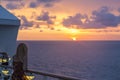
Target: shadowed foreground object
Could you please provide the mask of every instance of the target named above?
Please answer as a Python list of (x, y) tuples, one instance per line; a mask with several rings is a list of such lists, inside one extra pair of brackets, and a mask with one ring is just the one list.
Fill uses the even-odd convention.
[(20, 43), (17, 48), (16, 54), (13, 56), (13, 69), (14, 71), (12, 75), (12, 80), (28, 80), (26, 77), (25, 72), (24, 72), (27, 68), (27, 47), (24, 43)]
[(12, 80), (28, 80), (25, 75), (25, 73), (23, 69), (23, 63), (21, 62), (15, 62), (13, 63), (14, 67), (14, 69), (13, 67), (14, 71), (12, 75)]

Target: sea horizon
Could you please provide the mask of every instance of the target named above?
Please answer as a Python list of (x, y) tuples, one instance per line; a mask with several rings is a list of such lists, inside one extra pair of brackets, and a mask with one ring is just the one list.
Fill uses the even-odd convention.
[(86, 41), (120, 41), (120, 40), (74, 40), (76, 41), (72, 40), (16, 40), (19, 41), (71, 41), (76, 42), (83, 41), (81, 42)]

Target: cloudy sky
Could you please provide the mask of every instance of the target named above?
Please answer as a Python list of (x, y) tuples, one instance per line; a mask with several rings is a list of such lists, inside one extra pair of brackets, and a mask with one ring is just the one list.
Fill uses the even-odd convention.
[(119, 6), (120, 0), (3, 0), (2, 3), (3, 6), (20, 19), (21, 19), (21, 25), (19, 31), (18, 40), (76, 40), (74, 39), (81, 40), (120, 40), (120, 4)]

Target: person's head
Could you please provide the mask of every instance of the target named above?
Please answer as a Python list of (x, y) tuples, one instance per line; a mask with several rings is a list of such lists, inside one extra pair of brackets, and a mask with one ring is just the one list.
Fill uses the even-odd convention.
[(16, 56), (20, 56), (21, 55), (23, 56), (26, 55), (21, 53), (27, 53), (27, 49), (28, 51), (26, 44), (22, 43), (20, 43), (17, 48), (16, 55)]

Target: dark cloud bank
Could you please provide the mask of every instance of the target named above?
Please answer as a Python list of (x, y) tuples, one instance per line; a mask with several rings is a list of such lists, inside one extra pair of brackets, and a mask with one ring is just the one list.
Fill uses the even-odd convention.
[[(32, 0), (34, 1), (30, 2), (28, 7), (31, 8), (35, 8), (41, 6), (47, 7), (51, 7), (55, 5), (54, 4), (62, 0)], [(12, 2), (14, 1), (10, 2), (12, 1), (8, 1), (7, 5), (6, 3), (6, 8), (11, 10), (24, 8), (24, 7), (26, 3), (25, 1), (20, 1), (22, 2), (16, 1)]]
[(12, 10), (16, 9), (20, 9), (24, 7), (26, 5), (23, 3), (19, 3), (15, 2), (17, 3), (10, 2), (6, 4), (6, 8)]
[[(73, 16), (69, 16), (68, 18), (62, 20), (64, 21), (62, 22), (64, 26), (69, 27), (73, 25), (75, 25), (79, 28), (100, 28), (113, 27), (117, 27), (120, 23), (120, 15), (118, 16), (115, 15), (111, 13), (109, 8), (107, 7), (103, 7), (98, 10), (93, 11), (92, 14), (91, 18), (88, 18), (87, 14), (85, 17), (85, 15), (77, 14)], [(83, 24), (82, 19), (85, 19), (85, 21)], [(119, 12), (119, 9), (118, 10)]]
[[(68, 18), (63, 19), (62, 23), (65, 27), (70, 28), (74, 25), (78, 27), (77, 28), (92, 29), (97, 29), (111, 27), (118, 27), (118, 26), (120, 23), (120, 15), (118, 16), (114, 15), (116, 14), (111, 13), (109, 8), (107, 7), (103, 7), (99, 9), (92, 12), (92, 15), (89, 19), (87, 15), (83, 15), (79, 13), (73, 16), (68, 16)], [(56, 18), (56, 16), (50, 16), (49, 12), (46, 12), (42, 11), (40, 15), (36, 17), (36, 20), (40, 21), (44, 21), (45, 22), (49, 25), (54, 25), (54, 21)], [(24, 26), (29, 27), (34, 25), (32, 24), (36, 25), (31, 21), (28, 21), (25, 16), (21, 16), (21, 20), (22, 19), (24, 23), (21, 25)], [(82, 21), (84, 18), (84, 22)], [(119, 9), (118, 10), (119, 12)]]
[(27, 29), (28, 27), (32, 27), (34, 24), (34, 22), (32, 21), (28, 21), (26, 17), (24, 16), (19, 16), (23, 23), (21, 25), (20, 29), (24, 29), (22, 28)]
[(54, 21), (52, 20), (56, 19), (56, 16), (51, 16), (50, 17), (49, 12), (46, 12), (42, 11), (41, 15), (39, 15), (36, 19), (40, 21), (46, 21), (48, 25), (49, 24), (54, 24)]
[[(45, 22), (49, 25), (53, 25), (54, 23), (55, 18), (56, 20), (56, 16), (50, 16), (49, 12), (46, 12), (42, 11), (40, 15), (36, 17), (36, 20)], [(24, 16), (17, 16), (22, 20), (21, 29), (23, 28), (27, 29), (29, 27), (33, 27), (33, 25), (34, 25), (38, 26), (35, 28), (39, 28), (40, 24), (37, 24), (33, 21), (28, 21), (26, 17)]]
[[(89, 19), (87, 15), (83, 15), (79, 13), (78, 13), (73, 16), (68, 16), (68, 18), (64, 18), (62, 21), (62, 23), (65, 27), (69, 28), (73, 26), (73, 25), (77, 26), (77, 28), (92, 29), (97, 29), (111, 27), (118, 27), (118, 26), (120, 23), (120, 15), (116, 15), (112, 13), (111, 14), (111, 9), (108, 8), (110, 7), (101, 7), (101, 8), (92, 12), (92, 15)], [(49, 26), (49, 24), (52, 25), (54, 24), (54, 20), (56, 19), (56, 16), (50, 16), (49, 12), (46, 12), (42, 11), (42, 13), (38, 16), (37, 16), (36, 20), (41, 21), (45, 21)], [(20, 17), (23, 22), (22, 27), (33, 27), (31, 26), (35, 25), (33, 21), (28, 21), (25, 16), (20, 16)], [(60, 0), (37, 0), (37, 2), (46, 3), (52, 3), (52, 2), (54, 3)], [(21, 7), (14, 5), (7, 5), (5, 6), (10, 8), (8, 9), (16, 9)], [(37, 6), (36, 3), (31, 5), (32, 7), (36, 7)], [(118, 8), (118, 12), (120, 13), (120, 8)], [(84, 21), (84, 22), (82, 21), (83, 19)], [(21, 5), (23, 5), (22, 3)]]
[(31, 2), (29, 5), (30, 8), (35, 8), (41, 5), (43, 5), (45, 7), (51, 7), (56, 3), (60, 1), (61, 0), (38, 0)]
[[(76, 28), (81, 28), (88, 29), (92, 28), (96, 29), (110, 27), (117, 27), (120, 23), (120, 15), (118, 15), (118, 16), (112, 13), (111, 12), (109, 8), (110, 7), (103, 7), (99, 9), (92, 12), (92, 15), (89, 19), (87, 15), (83, 15), (79, 13), (78, 13), (73, 16), (68, 16), (68, 18), (64, 18), (62, 22), (62, 23), (64, 26), (69, 28), (70, 27), (74, 25), (78, 27)], [(56, 3), (62, 0), (36, 0), (32, 2), (29, 5), (30, 8), (35, 8), (41, 5), (43, 5), (45, 7), (51, 7)], [(42, 12), (42, 14), (37, 17), (36, 20), (42, 21), (46, 21), (48, 25), (49, 24), (54, 24), (54, 20), (52, 19), (56, 19), (56, 16), (51, 16), (50, 17), (49, 12)], [(8, 2), (10, 3), (6, 4), (6, 8), (12, 10), (16, 9), (20, 9), (24, 7), (25, 5), (26, 4), (22, 2), (20, 3), (16, 3)], [(34, 23), (30, 21), (27, 20), (25, 16), (21, 16), (21, 18), (23, 21), (22, 27), (23, 26), (27, 26), (25, 27), (33, 26)], [(120, 9), (119, 7), (117, 11), (120, 13)], [(84, 19), (85, 21), (83, 22), (82, 20)]]

